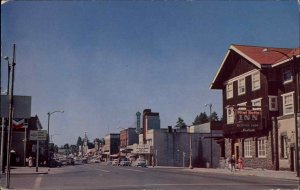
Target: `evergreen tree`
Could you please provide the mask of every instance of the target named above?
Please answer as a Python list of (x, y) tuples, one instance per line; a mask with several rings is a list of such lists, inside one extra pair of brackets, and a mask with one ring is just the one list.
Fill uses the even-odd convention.
[(199, 116), (199, 123), (197, 124), (201, 124), (209, 122), (209, 119), (206, 113), (206, 112), (201, 113), (203, 112), (201, 112)]
[(76, 147), (82, 146), (83, 142), (81, 137), (79, 135), (76, 145), (78, 146)]
[(193, 125), (198, 125), (199, 123), (199, 116), (197, 115), (194, 120)]
[(219, 121), (219, 119), (217, 114), (214, 110), (214, 112), (212, 112), (211, 117), (211, 121)]
[(179, 117), (177, 122), (176, 123), (175, 127), (180, 129), (184, 129), (188, 127), (187, 126), (184, 121), (181, 117)]

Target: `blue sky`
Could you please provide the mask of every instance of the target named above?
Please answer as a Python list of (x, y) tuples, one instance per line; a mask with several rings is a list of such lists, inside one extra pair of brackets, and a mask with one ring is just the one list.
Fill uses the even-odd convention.
[[(47, 112), (64, 109), (65, 113), (52, 115), (51, 120), (50, 133), (55, 135), (52, 139), (58, 144), (75, 143), (78, 136), (83, 136), (85, 130), (91, 140), (97, 137), (103, 137), (108, 132), (119, 132), (120, 128), (135, 127), (135, 112), (148, 108), (160, 113), (161, 126), (165, 128), (169, 125), (174, 126), (179, 115), (190, 125), (198, 113), (208, 111), (204, 104), (213, 103), (213, 109), (221, 116), (222, 99), (220, 91), (210, 90), (209, 86), (223, 59), (230, 44), (237, 44), (294, 48), (299, 46), (299, 11), (296, 1), (147, 1), (53, 1), (12, 1), (1, 6), (1, 38), (3, 55), (12, 56), (12, 44), (16, 43), (16, 61), (15, 94), (32, 96), (32, 115), (38, 115), (44, 128), (47, 128)], [(2, 85), (6, 84), (6, 72), (4, 72)], [(6, 70), (6, 65), (2, 65), (2, 70)]]

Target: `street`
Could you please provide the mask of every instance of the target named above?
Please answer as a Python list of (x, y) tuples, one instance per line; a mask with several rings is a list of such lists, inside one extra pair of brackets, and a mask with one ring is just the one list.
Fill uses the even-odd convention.
[[(69, 166), (58, 168), (51, 168), (49, 174), (38, 174), (12, 175), (11, 180), (11, 188), (20, 189), (297, 189), (299, 181), (294, 180), (288, 180), (265, 177), (249, 176), (243, 176), (228, 174), (222, 174), (195, 172), (190, 172), (181, 168), (142, 168), (132, 167), (110, 166), (95, 164), (86, 164), (82, 165)], [(3, 186), (5, 180), (2, 177), (1, 182)]]

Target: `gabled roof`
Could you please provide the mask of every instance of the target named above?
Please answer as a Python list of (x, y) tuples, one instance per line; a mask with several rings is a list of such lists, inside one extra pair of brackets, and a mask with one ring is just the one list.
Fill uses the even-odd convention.
[(233, 51), (241, 56), (260, 69), (263, 66), (269, 66), (274, 67), (284, 63), (291, 60), (293, 56), (300, 57), (300, 48), (282, 48), (268, 47), (256, 46), (238, 45), (234, 45), (234, 44), (230, 46), (226, 55), (222, 62), (222, 63), (215, 76), (210, 87), (211, 89), (215, 88), (214, 84), (222, 71), (224, 71), (227, 69), (223, 69), (223, 67), (225, 63), (229, 58), (231, 51)]

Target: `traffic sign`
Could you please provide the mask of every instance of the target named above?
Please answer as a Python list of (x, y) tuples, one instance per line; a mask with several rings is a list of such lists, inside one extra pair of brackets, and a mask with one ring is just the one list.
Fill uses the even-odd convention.
[(45, 130), (31, 130), (30, 133), (30, 140), (46, 140), (47, 138), (47, 131)]

